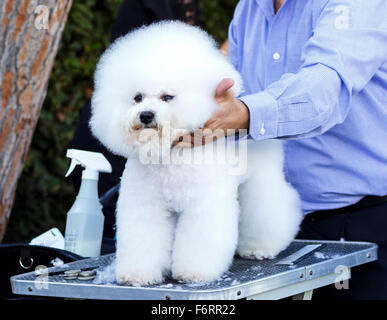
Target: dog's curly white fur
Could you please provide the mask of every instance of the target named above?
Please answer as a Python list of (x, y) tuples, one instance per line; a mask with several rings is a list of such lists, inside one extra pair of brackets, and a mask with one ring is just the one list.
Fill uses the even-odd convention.
[[(148, 128), (160, 131), (167, 125), (174, 129), (194, 130), (201, 127), (218, 108), (214, 98), (215, 88), (223, 78), (232, 78), (234, 82), (233, 91), (237, 95), (241, 92), (242, 82), (238, 73), (228, 61), (216, 48), (214, 41), (203, 30), (177, 22), (163, 22), (139, 29), (117, 40), (103, 55), (97, 67), (90, 124), (93, 134), (114, 153), (128, 158), (121, 182), (117, 211), (117, 245), (116, 278), (119, 283), (136, 284), (153, 284), (162, 282), (165, 276), (170, 273), (176, 279), (187, 281), (211, 281), (217, 279), (231, 264), (235, 251), (242, 257), (258, 259), (274, 257), (290, 243), (296, 235), (302, 217), (299, 198), (295, 191), (285, 180), (283, 172), (283, 152), (281, 142), (275, 139), (259, 142), (248, 141), (248, 165), (246, 174), (237, 176), (228, 174), (228, 164), (204, 163), (199, 165), (170, 163), (166, 165), (154, 164), (143, 164), (138, 157), (138, 149), (146, 143), (140, 139), (141, 133)], [(143, 121), (144, 112), (150, 112), (154, 115)]]

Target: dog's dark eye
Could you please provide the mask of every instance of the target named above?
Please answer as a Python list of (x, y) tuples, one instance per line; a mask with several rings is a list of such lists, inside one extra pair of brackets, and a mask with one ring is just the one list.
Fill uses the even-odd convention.
[(174, 96), (165, 94), (161, 96), (161, 100), (167, 102), (172, 100), (173, 98), (174, 100)]
[(136, 103), (140, 103), (143, 99), (143, 98), (142, 94), (138, 94), (134, 97), (134, 100)]

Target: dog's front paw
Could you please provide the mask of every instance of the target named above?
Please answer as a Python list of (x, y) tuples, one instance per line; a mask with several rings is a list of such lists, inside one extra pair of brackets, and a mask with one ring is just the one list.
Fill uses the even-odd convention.
[(148, 285), (152, 285), (162, 283), (164, 280), (162, 276), (158, 277), (151, 277), (153, 276), (146, 275), (139, 273), (117, 273), (116, 275), (116, 279), (119, 284), (128, 285), (139, 286)]
[(176, 263), (172, 265), (172, 277), (176, 280), (184, 282), (211, 282), (216, 280), (220, 278), (222, 274), (226, 271), (227, 267), (226, 265), (221, 268), (215, 268), (214, 265), (200, 264), (194, 266), (191, 264), (180, 264)]
[(216, 275), (216, 276), (208, 274), (204, 274), (199, 272), (191, 272), (187, 271), (189, 272), (183, 272), (173, 273), (172, 275), (174, 279), (179, 281), (186, 282), (196, 282), (194, 283), (203, 282), (211, 282), (217, 280), (220, 276), (221, 275)]
[(163, 276), (161, 272), (148, 273), (139, 271), (130, 271), (118, 270), (116, 273), (116, 279), (119, 284), (136, 286), (151, 285), (162, 283), (164, 280)]
[(237, 254), (241, 257), (246, 259), (259, 260), (268, 259), (272, 259), (276, 257), (279, 252), (276, 250), (269, 248), (249, 247), (242, 247), (244, 248), (239, 247), (237, 250)]
[[(223, 273), (227, 271), (228, 267), (231, 263), (232, 255), (230, 260), (225, 254), (222, 255), (217, 253), (209, 252), (207, 256), (203, 255), (198, 255), (192, 254), (192, 256), (187, 256), (187, 254), (182, 254), (178, 255), (175, 250), (173, 257), (171, 270), (173, 279), (185, 282), (211, 282), (220, 278)], [(203, 249), (200, 253), (204, 253)]]

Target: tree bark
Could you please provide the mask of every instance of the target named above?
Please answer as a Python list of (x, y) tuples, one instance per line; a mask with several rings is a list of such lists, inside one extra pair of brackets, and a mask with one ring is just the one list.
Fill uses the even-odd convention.
[(0, 7), (0, 158), (0, 243), (4, 235), (13, 204), (18, 179), (22, 171), (24, 163), (39, 116), (40, 110), (46, 94), (49, 77), (67, 17), (73, 0), (0, 0)]

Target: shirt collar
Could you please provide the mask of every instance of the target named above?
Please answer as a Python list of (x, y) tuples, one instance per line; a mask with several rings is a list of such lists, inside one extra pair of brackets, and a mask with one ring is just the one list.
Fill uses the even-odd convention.
[(270, 20), (273, 16), (274, 15), (273, 0), (256, 0), (257, 3), (260, 8), (263, 12), (267, 19)]
[[(274, 11), (274, 5), (273, 0), (256, 0), (256, 2), (261, 9), (268, 20), (270, 20), (275, 16)], [(287, 0), (284, 0), (284, 2), (283, 6), (286, 4)]]

